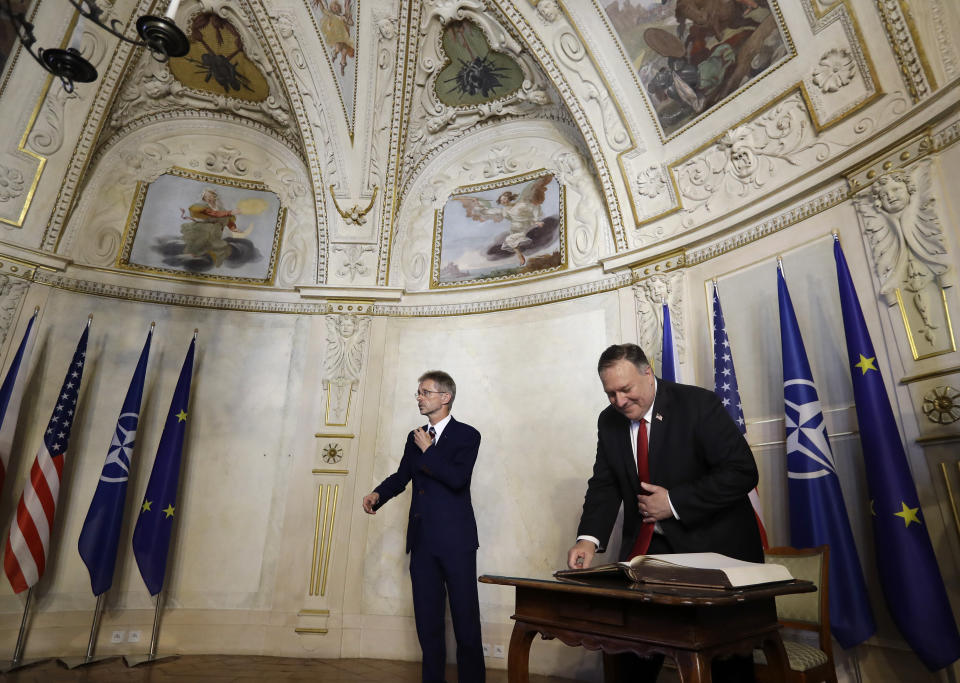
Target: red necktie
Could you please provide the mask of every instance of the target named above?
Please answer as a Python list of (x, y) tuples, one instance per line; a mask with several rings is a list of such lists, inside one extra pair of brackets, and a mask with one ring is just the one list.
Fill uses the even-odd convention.
[[(637, 440), (637, 465), (638, 475), (641, 482), (650, 482), (648, 456), (648, 444), (646, 424), (646, 419), (640, 419)], [(647, 553), (654, 530), (654, 522), (643, 522), (641, 526), (634, 545), (628, 559)]]

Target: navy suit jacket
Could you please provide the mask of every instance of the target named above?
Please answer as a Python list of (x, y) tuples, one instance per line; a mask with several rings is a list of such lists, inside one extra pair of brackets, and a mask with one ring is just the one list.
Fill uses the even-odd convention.
[(437, 442), (422, 452), (415, 442), (412, 431), (408, 436), (403, 455), (397, 471), (373, 490), (380, 495), (375, 510), (404, 490), (409, 482), (413, 481), (413, 492), (409, 514), (406, 552), (423, 547), (439, 552), (474, 550), (478, 548), (478, 534), (470, 493), (470, 485), (481, 439), (480, 433), (471, 426), (451, 418)]
[[(746, 441), (713, 392), (696, 387), (658, 379), (649, 442), (648, 456), (652, 483), (666, 488), (679, 519), (671, 517), (660, 522), (661, 528), (675, 553), (715, 552), (748, 561), (763, 562), (763, 550), (752, 506), (747, 496), (759, 481), (756, 463)], [(637, 508), (636, 495), (641, 493), (630, 437), (630, 421), (610, 405), (599, 415), (597, 456), (585, 499), (578, 535), (589, 535), (599, 539), (604, 551), (622, 503), (625, 509), (620, 554), (622, 561), (630, 553), (642, 523)]]

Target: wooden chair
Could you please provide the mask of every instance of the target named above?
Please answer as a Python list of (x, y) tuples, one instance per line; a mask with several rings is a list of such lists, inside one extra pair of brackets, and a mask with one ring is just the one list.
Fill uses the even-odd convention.
[[(790, 668), (790, 674), (786, 681), (793, 683), (837, 683), (830, 630), (828, 577), (829, 563), (829, 546), (823, 545), (816, 548), (800, 549), (789, 547), (775, 547), (765, 551), (766, 561), (786, 566), (795, 578), (809, 580), (817, 586), (817, 592), (776, 597), (776, 604), (779, 623), (785, 628), (817, 632), (819, 639), (819, 648), (784, 637), (784, 644)], [(758, 683), (780, 683), (775, 673), (770, 671), (762, 651), (758, 650), (754, 654), (755, 670)]]

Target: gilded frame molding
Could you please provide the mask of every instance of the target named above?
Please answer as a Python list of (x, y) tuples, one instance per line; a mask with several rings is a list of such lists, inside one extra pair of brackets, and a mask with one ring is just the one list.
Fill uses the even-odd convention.
[[(433, 243), (431, 252), (430, 289), (445, 290), (489, 284), (526, 280), (560, 272), (567, 269), (569, 265), (569, 258), (566, 237), (566, 194), (564, 184), (557, 179), (559, 190), (559, 236), (561, 260), (559, 265), (543, 269), (528, 274), (520, 273), (491, 277), (483, 277), (455, 283), (440, 283), (439, 276), (444, 207), (434, 211)], [(554, 172), (542, 168), (528, 172), (491, 181), (460, 186), (450, 192), (444, 206), (454, 195), (495, 189), (535, 179)]]
[[(274, 285), (279, 249), (286, 221), (286, 209), (281, 203), (277, 216), (267, 269), (267, 278), (232, 277), (224, 275), (212, 275), (204, 273), (189, 273), (184, 271), (140, 265), (130, 261), (130, 256), (137, 233), (148, 190), (152, 183), (140, 181), (137, 185), (122, 237), (121, 247), (114, 265), (120, 269), (171, 277), (206, 281), (269, 285)], [(275, 194), (269, 187), (262, 182), (235, 178), (186, 169), (181, 167), (172, 167), (163, 174), (214, 185), (253, 190)]]

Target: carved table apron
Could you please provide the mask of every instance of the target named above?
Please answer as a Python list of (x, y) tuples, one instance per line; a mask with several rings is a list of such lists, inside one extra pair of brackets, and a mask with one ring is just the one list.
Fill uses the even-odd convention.
[(774, 597), (780, 595), (815, 591), (814, 585), (807, 581), (794, 581), (730, 590), (625, 583), (618, 579), (584, 581), (509, 577), (485, 575), (478, 578), (481, 583), (515, 586), (516, 591), (514, 625), (508, 652), (508, 682), (527, 683), (529, 675), (529, 652), (534, 636), (539, 633), (545, 639), (557, 638), (566, 644), (609, 653), (632, 652), (643, 654), (660, 653), (675, 660), (683, 683), (709, 683), (711, 679), (710, 661), (715, 657), (730, 654), (750, 655), (754, 648), (762, 648), (773, 671), (787, 672), (787, 661), (780, 635)]

